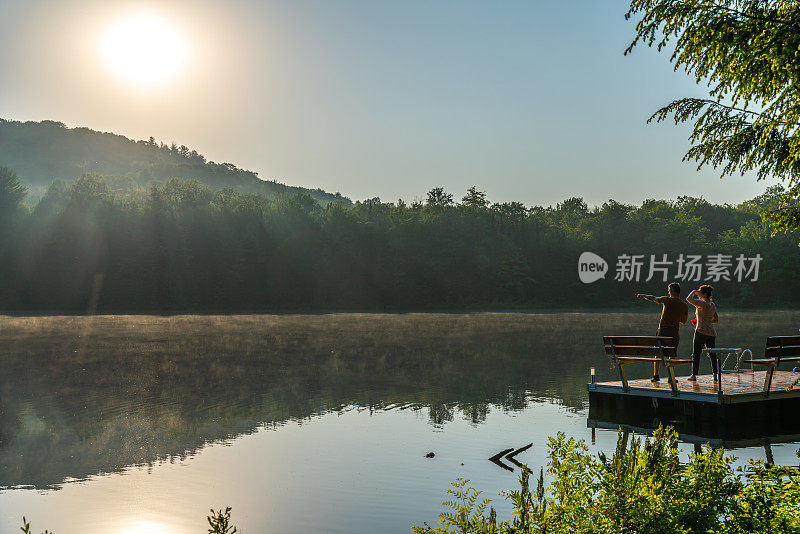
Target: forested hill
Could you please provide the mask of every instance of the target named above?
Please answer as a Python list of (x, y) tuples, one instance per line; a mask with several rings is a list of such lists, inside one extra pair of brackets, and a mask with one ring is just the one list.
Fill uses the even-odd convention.
[(307, 193), (321, 203), (340, 202), (350, 206), (351, 201), (338, 193), (332, 194), (320, 189), (312, 190), (259, 179), (256, 173), (238, 168), (232, 164), (207, 161), (204, 156), (182, 145), (158, 143), (152, 137), (146, 141), (136, 141), (117, 134), (100, 132), (85, 128), (67, 128), (63, 123), (52, 121), (30, 122), (11, 121), (0, 119), (0, 164), (12, 168), (33, 197), (40, 196), (51, 182), (56, 179), (72, 182), (84, 173), (90, 172), (103, 175), (110, 185), (116, 183), (120, 188), (147, 187), (153, 183), (163, 183), (172, 178), (193, 179), (213, 189), (231, 187), (242, 193), (258, 193), (270, 197), (282, 194)]

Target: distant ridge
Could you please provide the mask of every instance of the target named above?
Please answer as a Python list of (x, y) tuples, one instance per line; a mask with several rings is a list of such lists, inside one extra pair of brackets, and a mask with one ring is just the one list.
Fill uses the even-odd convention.
[(23, 122), (0, 119), (0, 164), (12, 168), (18, 175), (22, 183), (30, 188), (32, 193), (41, 192), (55, 179), (73, 181), (85, 172), (93, 172), (107, 176), (123, 177), (134, 181), (143, 188), (153, 182), (162, 183), (172, 178), (194, 179), (214, 189), (230, 187), (244, 193), (258, 193), (272, 197), (283, 194), (307, 193), (321, 203), (340, 202), (351, 206), (351, 199), (319, 189), (309, 189), (260, 179), (255, 172), (241, 169), (230, 163), (215, 163), (183, 145), (157, 143), (153, 137), (146, 141), (135, 141), (118, 134), (96, 131), (85, 127), (69, 128), (59, 121)]

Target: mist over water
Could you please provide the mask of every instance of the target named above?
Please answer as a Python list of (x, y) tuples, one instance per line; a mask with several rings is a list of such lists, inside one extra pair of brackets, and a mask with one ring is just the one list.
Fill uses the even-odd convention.
[[(202, 532), (207, 508), (233, 506), (235, 523), (245, 532), (408, 532), (411, 524), (434, 523), (448, 484), (458, 477), (470, 478), (504, 514), (508, 509), (496, 492), (514, 487), (518, 473), (504, 471), (486, 459), (504, 448), (535, 444), (517, 458), (535, 469), (545, 464), (546, 438), (560, 431), (588, 441), (586, 387), (589, 368), (596, 367), (599, 380), (616, 380), (616, 371), (602, 351), (601, 334), (654, 333), (657, 316), (643, 313), (481, 314), (355, 314), (259, 316), (88, 317), (4, 318), (0, 345), (0, 532), (15, 532), (25, 514), (35, 529), (69, 533)], [(720, 344), (750, 347), (758, 357), (768, 335), (797, 333), (800, 312), (768, 311), (723, 314), (719, 329)], [(789, 443), (773, 447), (777, 463), (796, 463), (797, 444)], [(594, 450), (613, 448), (615, 432), (597, 430)], [(758, 447), (734, 451), (741, 461), (764, 454)], [(645, 364), (631, 367), (633, 377), (649, 376)], [(686, 327), (680, 352), (688, 353), (691, 331)]]

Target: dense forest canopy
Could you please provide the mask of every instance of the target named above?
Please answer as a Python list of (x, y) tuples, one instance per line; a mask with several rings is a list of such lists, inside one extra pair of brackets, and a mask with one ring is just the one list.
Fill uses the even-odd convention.
[[(582, 198), (571, 198), (553, 207), (528, 207), (518, 202), (492, 203), (474, 186), (458, 203), (442, 188), (431, 189), (425, 202), (387, 203), (375, 198), (349, 207), (337, 202), (323, 206), (307, 194), (268, 196), (226, 188), (215, 191), (194, 180), (174, 179), (146, 190), (114, 191), (100, 174), (86, 174), (70, 185), (55, 181), (35, 205), (27, 206), (12, 170), (0, 167), (0, 257), (0, 307), (7, 312), (84, 312), (96, 310), (107, 313), (140, 312), (261, 312), (297, 310), (389, 310), (612, 307), (637, 305), (634, 292), (658, 293), (676, 276), (689, 288), (708, 281), (716, 287), (715, 297), (721, 307), (796, 307), (800, 302), (798, 234), (773, 236), (760, 214), (776, 205), (784, 192), (780, 186), (739, 205), (717, 205), (699, 198), (681, 197), (675, 201), (648, 200), (637, 206), (611, 201), (591, 209)], [(607, 276), (585, 284), (578, 277), (578, 258), (587, 250), (608, 260)], [(691, 258), (699, 259), (706, 269), (689, 275), (680, 271)], [(640, 272), (618, 270), (622, 259), (640, 263)], [(656, 260), (671, 263), (666, 272), (647, 272)]]
[(21, 122), (0, 119), (0, 164), (12, 168), (35, 198), (40, 196), (54, 179), (72, 182), (83, 174), (89, 172), (103, 175), (111, 188), (122, 189), (148, 188), (153, 183), (162, 184), (172, 178), (194, 179), (214, 189), (229, 187), (243, 193), (258, 193), (268, 196), (280, 194), (306, 193), (321, 203), (340, 202), (349, 205), (350, 201), (338, 193), (332, 194), (319, 189), (312, 190), (259, 179), (255, 172), (243, 170), (230, 163), (215, 163), (185, 146), (158, 142), (152, 137), (145, 141), (135, 141), (114, 133), (104, 133), (85, 128), (68, 128), (62, 123), (53, 121)]

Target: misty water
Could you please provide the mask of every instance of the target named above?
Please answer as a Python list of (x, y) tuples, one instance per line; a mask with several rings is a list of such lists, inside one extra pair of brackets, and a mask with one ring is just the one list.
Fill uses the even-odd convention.
[[(599, 381), (617, 378), (602, 347), (601, 334), (653, 334), (658, 317), (655, 313), (320, 315), (311, 316), (3, 318), (0, 352), (0, 533), (17, 532), (24, 514), (38, 533), (46, 528), (58, 534), (205, 533), (208, 509), (232, 506), (234, 521), (244, 533), (365, 532), (405, 532), (424, 521), (434, 525), (449, 483), (462, 476), (486, 494), (504, 517), (510, 509), (498, 492), (515, 487), (519, 471), (504, 470), (486, 459), (502, 449), (534, 444), (516, 459), (536, 469), (545, 464), (547, 437), (561, 431), (590, 443), (593, 451), (613, 449), (616, 432), (589, 428), (586, 388), (590, 367), (596, 367)], [(800, 312), (773, 311), (721, 313), (718, 345), (749, 347), (759, 357), (767, 335), (797, 334)], [(795, 437), (771, 436), (775, 462), (797, 465)], [(740, 462), (766, 454), (760, 445), (733, 449)], [(647, 364), (631, 367), (632, 376), (648, 376)], [(687, 353), (692, 330), (684, 329), (681, 353)], [(695, 445), (682, 442), (684, 456)]]

